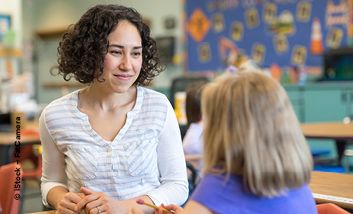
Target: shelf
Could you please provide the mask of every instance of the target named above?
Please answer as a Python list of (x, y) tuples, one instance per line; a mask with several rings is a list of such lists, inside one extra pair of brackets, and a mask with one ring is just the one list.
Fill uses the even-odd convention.
[(36, 33), (40, 38), (45, 39), (54, 38), (58, 38), (62, 36), (66, 31), (67, 29), (64, 27), (60, 27), (62, 28), (45, 29), (37, 30)]
[(22, 51), (20, 49), (12, 48), (0, 48), (0, 57), (21, 57), (22, 55)]

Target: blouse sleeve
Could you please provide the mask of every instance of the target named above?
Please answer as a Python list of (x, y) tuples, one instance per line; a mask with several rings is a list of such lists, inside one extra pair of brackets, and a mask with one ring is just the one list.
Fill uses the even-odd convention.
[(43, 149), (42, 156), (43, 168), (41, 181), (41, 185), (42, 201), (45, 206), (49, 206), (47, 199), (48, 192), (54, 187), (58, 186), (62, 186), (67, 188), (66, 181), (67, 180), (65, 172), (65, 163), (64, 156), (59, 150), (50, 134), (46, 124), (45, 113), (45, 109), (40, 117), (39, 122), (40, 137)]
[(185, 202), (188, 196), (188, 185), (185, 159), (183, 151), (180, 131), (176, 117), (173, 109), (171, 105), (168, 100), (168, 107), (166, 121), (163, 129), (159, 137), (159, 143), (157, 148), (158, 158), (158, 165), (160, 174), (160, 178), (161, 186), (158, 188), (151, 191), (147, 194), (153, 201), (156, 205), (165, 204), (177, 204), (181, 205)]

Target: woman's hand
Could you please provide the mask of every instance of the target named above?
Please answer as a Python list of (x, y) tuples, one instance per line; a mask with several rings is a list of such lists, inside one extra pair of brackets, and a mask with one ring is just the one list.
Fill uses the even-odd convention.
[(81, 201), (77, 204), (77, 209), (79, 210), (84, 209), (86, 214), (108, 214), (112, 213), (112, 201), (113, 201), (110, 197), (105, 194), (101, 192), (95, 192), (85, 187), (81, 187), (80, 191), (84, 194)]
[(75, 214), (80, 212), (82, 210), (77, 208), (77, 204), (81, 201), (83, 196), (85, 196), (81, 193), (78, 193), (68, 192), (66, 193), (65, 193), (62, 199), (57, 203), (56, 210), (56, 214), (63, 214), (61, 213), (70, 214)]
[(182, 214), (181, 213), (183, 212), (183, 208), (180, 207), (174, 204), (168, 205), (164, 205), (162, 204), (157, 210), (156, 208), (155, 214), (165, 214), (169, 212), (164, 211), (167, 210), (171, 211), (169, 213)]

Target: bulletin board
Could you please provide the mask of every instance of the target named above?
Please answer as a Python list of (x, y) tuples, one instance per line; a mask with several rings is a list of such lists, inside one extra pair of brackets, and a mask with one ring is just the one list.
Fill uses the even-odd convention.
[(225, 0), (185, 0), (186, 18), (185, 22), (187, 55), (186, 60), (186, 69), (190, 72), (217, 71), (224, 69), (227, 65), (227, 60), (229, 56), (241, 53), (251, 57), (260, 67), (269, 67), (274, 64), (284, 67), (297, 65), (312, 66), (320, 66), (322, 62), (322, 54), (329, 49), (352, 45), (353, 31), (353, 0)]

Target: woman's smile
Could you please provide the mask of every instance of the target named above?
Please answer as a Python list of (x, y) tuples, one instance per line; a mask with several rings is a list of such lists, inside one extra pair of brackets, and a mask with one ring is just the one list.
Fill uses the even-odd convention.
[(120, 74), (114, 74), (113, 76), (117, 77), (119, 80), (129, 81), (133, 76), (134, 75)]

